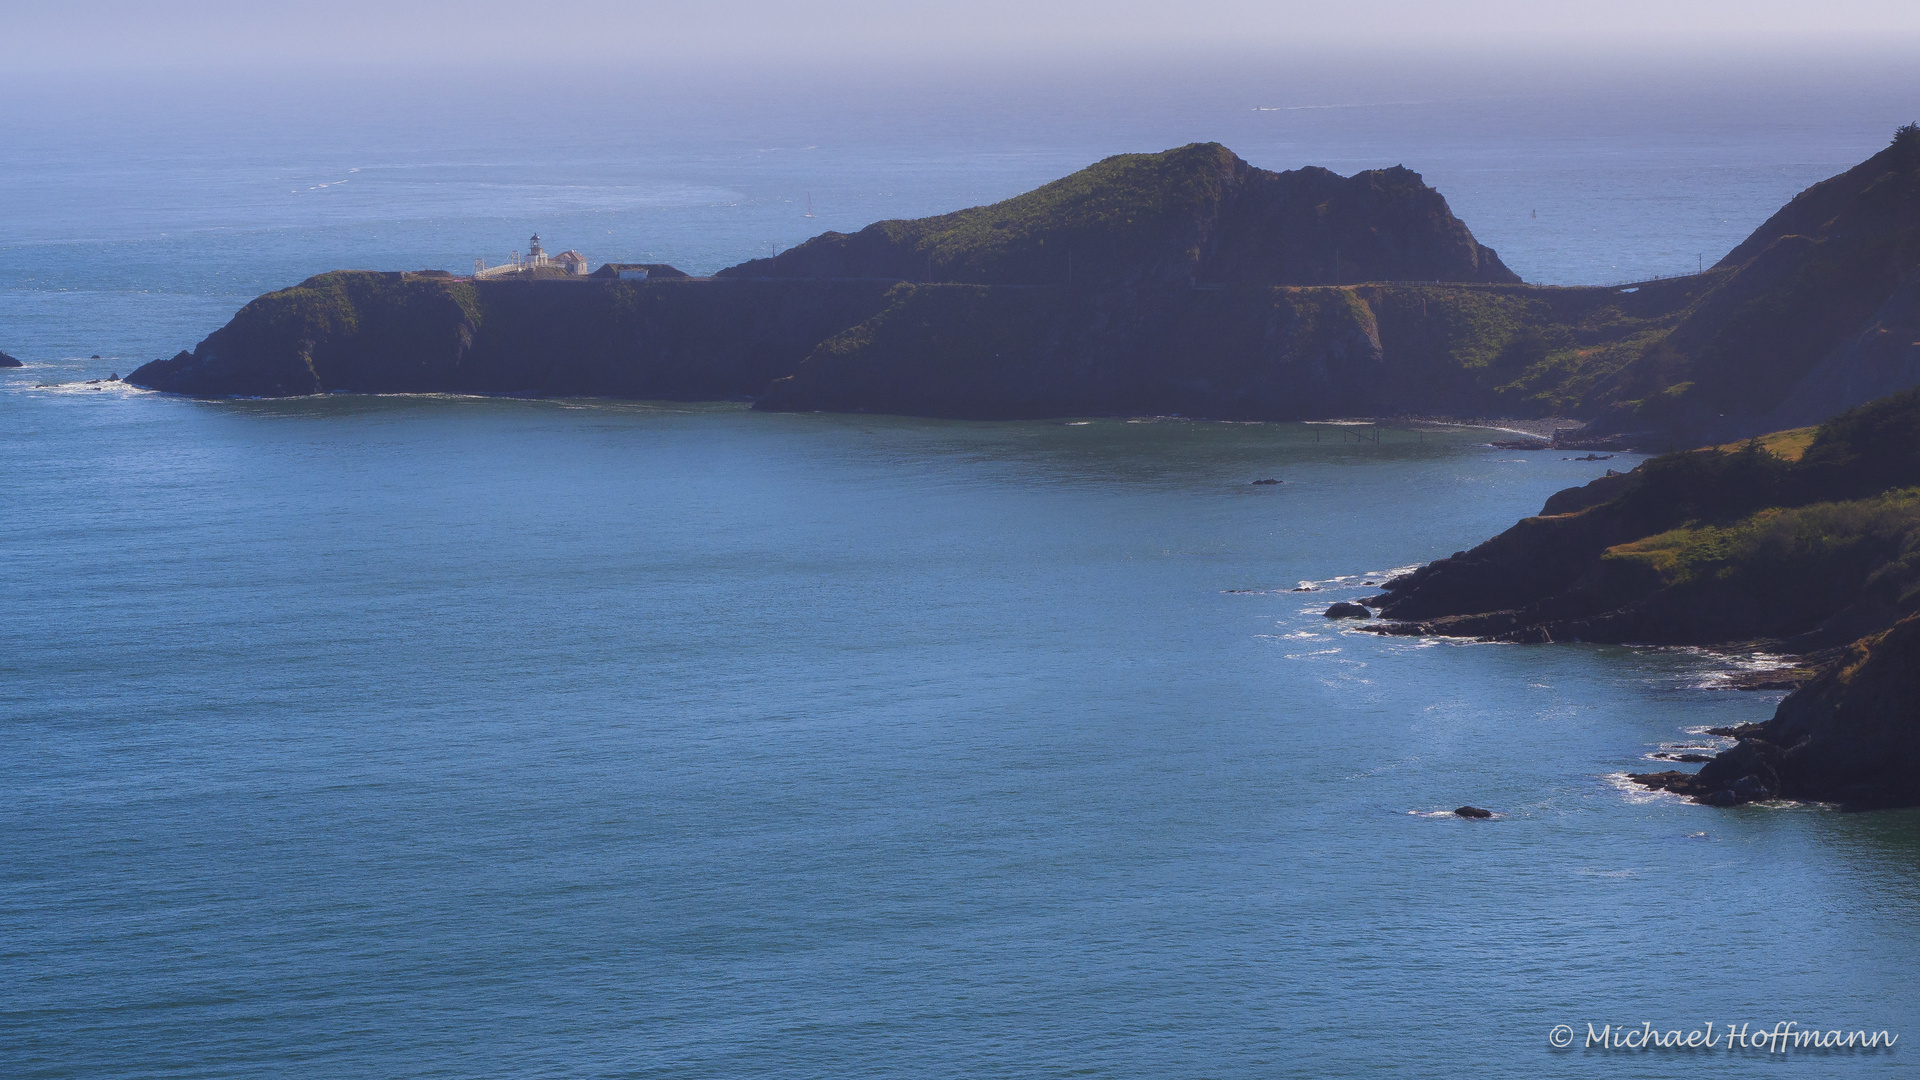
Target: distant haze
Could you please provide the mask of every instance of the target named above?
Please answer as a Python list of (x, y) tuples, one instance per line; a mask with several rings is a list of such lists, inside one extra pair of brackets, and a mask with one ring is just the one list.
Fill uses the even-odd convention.
[(489, 68), (501, 78), (564, 79), (578, 66), (635, 65), (724, 69), (745, 64), (830, 68), (846, 62), (1015, 59), (1059, 62), (1141, 50), (1334, 51), (1350, 53), (1387, 50), (1636, 54), (1800, 50), (1883, 53), (1920, 44), (1920, 4), (1900, 0), (1633, 0), (1577, 5), (1521, 0), (1349, 0), (1339, 3), (1272, 3), (1226, 0), (1199, 3), (982, 0), (931, 3), (848, 0), (802, 4), (761, 0), (668, 3), (582, 0), (555, 5), (491, 0), (388, 2), (350, 0), (297, 7), (215, 0), (193, 3), (78, 0), (59, 4), (0, 4), (1, 70), (14, 72), (271, 67), (276, 65)]

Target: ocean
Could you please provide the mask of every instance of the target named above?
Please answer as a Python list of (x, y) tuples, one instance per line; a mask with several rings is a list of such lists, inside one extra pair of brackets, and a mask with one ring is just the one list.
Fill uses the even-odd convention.
[(1920, 1037), (1920, 814), (1780, 806), (1709, 810), (1624, 785), (1663, 752), (1720, 745), (1704, 728), (1766, 718), (1780, 695), (1726, 690), (1721, 672), (1770, 660), (1689, 650), (1384, 640), (1319, 615), (1395, 571), (1475, 544), (1569, 486), (1638, 461), (1494, 450), (1481, 428), (1390, 429), (1363, 443), (1336, 425), (1225, 424), (1156, 417), (999, 424), (750, 412), (743, 404), (402, 397), (200, 402), (89, 382), (192, 345), (253, 296), (335, 267), (469, 270), (541, 235), (548, 249), (708, 272), (813, 234), (1002, 199), (1110, 154), (1217, 138), (1260, 167), (1414, 167), (1529, 282), (1620, 282), (1709, 265), (1797, 191), (1880, 148), (1920, 97), (1905, 71), (1527, 73), (1259, 70), (683, 86), (614, 78), (554, 89), (316, 77), (23, 87), (0, 106), (0, 347), (28, 365), (0, 372), (0, 1067), (10, 1077), (1668, 1076), (1692, 1067), (1742, 1075), (1898, 1075), (1906, 1053), (1583, 1050), (1587, 1027), (1872, 1029)]

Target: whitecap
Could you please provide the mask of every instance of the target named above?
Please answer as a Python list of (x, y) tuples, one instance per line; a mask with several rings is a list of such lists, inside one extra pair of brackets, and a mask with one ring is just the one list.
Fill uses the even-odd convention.
[(1637, 783), (1630, 779), (1626, 772), (1604, 774), (1599, 778), (1611, 786), (1631, 804), (1646, 804), (1660, 802), (1673, 802), (1692, 805), (1687, 797), (1669, 791), (1650, 788)]

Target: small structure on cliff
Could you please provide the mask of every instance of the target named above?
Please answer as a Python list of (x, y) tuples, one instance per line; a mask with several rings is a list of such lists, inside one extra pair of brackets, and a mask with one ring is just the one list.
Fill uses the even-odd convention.
[(684, 279), (690, 276), (684, 272), (667, 264), (609, 263), (603, 265), (589, 276), (596, 278), (612, 278), (622, 280), (647, 280)]
[(510, 253), (508, 262), (490, 267), (486, 266), (483, 259), (475, 259), (474, 278), (481, 279), (513, 276), (536, 277), (587, 276), (587, 261), (583, 255), (571, 249), (550, 257), (543, 249), (540, 236), (536, 233), (529, 238), (528, 251), (523, 255), (517, 252)]

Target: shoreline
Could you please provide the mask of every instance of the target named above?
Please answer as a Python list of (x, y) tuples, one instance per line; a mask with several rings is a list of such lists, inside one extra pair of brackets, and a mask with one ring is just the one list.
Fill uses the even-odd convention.
[(1347, 426), (1385, 426), (1476, 429), (1519, 435), (1551, 444), (1557, 435), (1576, 436), (1585, 431), (1592, 421), (1563, 417), (1532, 419), (1508, 418), (1478, 418), (1471, 420), (1413, 415), (1393, 417), (1348, 417), (1298, 421), (1302, 423)]

